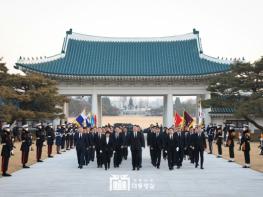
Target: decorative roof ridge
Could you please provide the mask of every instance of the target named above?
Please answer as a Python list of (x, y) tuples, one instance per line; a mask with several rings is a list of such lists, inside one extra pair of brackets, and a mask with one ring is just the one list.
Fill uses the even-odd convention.
[(59, 54), (47, 57), (37, 57), (33, 58), (29, 59), (31, 58), (20, 57), (17, 62), (19, 64), (35, 64), (48, 62), (64, 58), (65, 57), (65, 53), (61, 53)]
[(206, 60), (222, 64), (233, 64), (234, 62), (230, 60), (226, 60), (217, 58), (203, 54), (204, 53), (200, 53), (199, 56), (201, 59), (206, 59)]
[(90, 41), (109, 42), (150, 42), (155, 41), (153, 42), (173, 41), (182, 41), (189, 40), (198, 39), (198, 38), (197, 34), (191, 33), (181, 35), (173, 36), (155, 37), (111, 37), (99, 36), (89, 35), (72, 32), (72, 33), (67, 35), (67, 39), (79, 40), (84, 41)]

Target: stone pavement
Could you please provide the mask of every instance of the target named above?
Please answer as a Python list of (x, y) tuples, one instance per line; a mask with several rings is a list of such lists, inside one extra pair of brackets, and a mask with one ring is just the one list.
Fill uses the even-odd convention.
[[(77, 168), (76, 153), (72, 150), (61, 155), (57, 155), (52, 159), (45, 160), (45, 162), (32, 165), (30, 169), (25, 169), (15, 172), (12, 177), (7, 177), (0, 178), (0, 196), (5, 197), (13, 196), (26, 197), (52, 196), (57, 197), (61, 196), (65, 197), (86, 196), (90, 197), (97, 196), (105, 197), (110, 196), (129, 196), (133, 197), (148, 196), (154, 197), (155, 196), (175, 197), (180, 196), (198, 196), (202, 197), (209, 196), (225, 196), (223, 197), (234, 196), (245, 197), (260, 195), (263, 184), (263, 174), (250, 169), (243, 169), (240, 165), (233, 163), (229, 163), (223, 159), (218, 159), (213, 155), (205, 155), (205, 159), (204, 170), (197, 169), (187, 161), (184, 161), (183, 166), (180, 170), (168, 171), (167, 161), (162, 160), (161, 169), (156, 169), (151, 166), (150, 161), (148, 147), (143, 152), (143, 168), (139, 171), (132, 171), (130, 158), (126, 161), (124, 161), (119, 169), (112, 168), (106, 172), (104, 169), (98, 169), (95, 161), (81, 170)], [(125, 175), (127, 177), (119, 177), (123, 182), (130, 180), (130, 191), (110, 191), (110, 177), (114, 176)], [(114, 188), (116, 182), (115, 178), (112, 183)]]

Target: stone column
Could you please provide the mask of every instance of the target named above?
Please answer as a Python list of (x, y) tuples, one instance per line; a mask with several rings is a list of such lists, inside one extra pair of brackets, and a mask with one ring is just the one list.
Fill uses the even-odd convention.
[[(211, 123), (211, 118), (209, 113), (211, 110), (211, 108), (203, 108), (203, 111), (205, 116), (204, 120), (205, 118), (205, 125), (207, 125)], [(204, 95), (201, 97), (204, 99), (210, 99), (211, 97), (210, 93), (208, 93)]]
[(102, 123), (102, 105), (101, 107), (102, 103), (101, 100), (101, 96), (98, 96), (98, 113), (96, 114), (97, 118), (97, 126), (100, 127), (101, 127)]
[(165, 115), (165, 119), (164, 126), (169, 127), (170, 127), (174, 124), (173, 117), (173, 95), (171, 94), (166, 94), (168, 95), (164, 96), (164, 103), (165, 109), (164, 107)]
[(63, 112), (65, 116), (65, 117), (66, 122), (69, 116), (69, 103), (68, 102), (64, 102), (63, 111)]

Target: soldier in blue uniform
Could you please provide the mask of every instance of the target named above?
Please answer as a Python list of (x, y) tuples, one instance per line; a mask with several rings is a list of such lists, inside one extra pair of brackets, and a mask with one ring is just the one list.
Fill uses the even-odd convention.
[(44, 130), (41, 123), (37, 123), (39, 124), (36, 124), (36, 129), (37, 127), (36, 134), (36, 156), (37, 162), (44, 162), (41, 159), (43, 144), (45, 141), (45, 135)]
[(222, 158), (222, 151), (223, 137), (223, 133), (222, 126), (220, 125), (218, 125), (216, 130), (215, 139), (214, 139), (216, 142), (218, 150), (218, 153), (217, 158)]
[(27, 164), (29, 155), (30, 147), (32, 144), (32, 136), (31, 136), (29, 131), (28, 130), (28, 125), (23, 125), (22, 127), (21, 140), (22, 142), (21, 147), (20, 149), (22, 153), (21, 160), (23, 168), (28, 168), (30, 167), (25, 164)]
[(250, 134), (248, 125), (244, 125), (243, 128), (243, 134), (241, 139), (241, 143), (242, 151), (244, 152), (245, 166), (244, 164), (243, 168), (250, 168)]
[(208, 139), (209, 149), (209, 153), (207, 154), (212, 154), (213, 152), (213, 141), (215, 136), (215, 132), (216, 126), (213, 126), (211, 123), (207, 128), (206, 130)]
[(227, 141), (226, 146), (229, 147), (229, 154), (230, 160), (229, 158), (228, 162), (234, 162), (234, 156), (235, 158), (234, 151), (234, 143), (235, 135), (235, 131), (234, 126), (236, 126), (232, 124), (228, 126), (230, 127), (229, 128), (227, 136)]
[(12, 175), (7, 173), (8, 168), (9, 160), (11, 156), (11, 154), (13, 150), (13, 144), (10, 132), (10, 125), (4, 125), (3, 127), (3, 131), (1, 137), (2, 150), (1, 152), (2, 160), (2, 164), (1, 168), (2, 172), (2, 176), (10, 176)]
[(48, 148), (48, 157), (50, 158), (54, 157), (50, 154), (52, 154), (52, 147), (54, 143), (55, 136), (54, 131), (52, 127), (53, 126), (52, 123), (49, 123), (45, 129), (46, 131), (47, 142)]
[(57, 154), (61, 154), (60, 150), (61, 148), (62, 136), (61, 129), (61, 125), (59, 125), (58, 124), (57, 129), (55, 133), (56, 147)]

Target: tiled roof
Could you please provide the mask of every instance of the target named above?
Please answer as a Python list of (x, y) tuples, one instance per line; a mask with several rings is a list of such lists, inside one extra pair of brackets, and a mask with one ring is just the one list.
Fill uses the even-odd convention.
[(233, 114), (234, 112), (234, 108), (223, 107), (221, 108), (211, 108), (211, 111), (208, 113), (215, 114)]
[(212, 58), (202, 54), (201, 48), (198, 35), (192, 34), (188, 38), (182, 39), (168, 39), (169, 37), (162, 39), (142, 39), (134, 40), (124, 39), (120, 40), (108, 39), (78, 39), (71, 34), (67, 36), (63, 45), (63, 53), (57, 57), (34, 61), (27, 61), (22, 58), (16, 65), (19, 69), (33, 71), (48, 74), (79, 76), (200, 76), (229, 71), (230, 67), (230, 63), (225, 61), (221, 61), (215, 58)]

